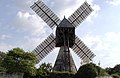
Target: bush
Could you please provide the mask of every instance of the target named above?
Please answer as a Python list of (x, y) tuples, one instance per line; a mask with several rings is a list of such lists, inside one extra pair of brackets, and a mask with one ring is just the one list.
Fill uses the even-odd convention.
[(81, 66), (75, 76), (75, 78), (80, 78), (78, 77), (83, 78), (93, 78), (103, 76), (107, 76), (108, 75), (105, 70), (100, 67), (95, 65), (96, 64), (90, 63), (82, 66)]
[(88, 64), (81, 66), (76, 75), (75, 78), (96, 78), (94, 77), (98, 76), (98, 72), (97, 69), (96, 69), (94, 64), (90, 63), (91, 64)]
[(120, 76), (117, 74), (112, 74), (112, 77), (115, 78), (120, 78)]
[(50, 76), (49, 78), (67, 78), (71, 77), (71, 78), (76, 74), (72, 72), (52, 72), (51, 71)]
[(100, 68), (102, 67), (96, 66), (95, 65), (96, 70), (97, 68), (98, 76), (108, 76), (108, 74), (105, 70), (105, 69)]

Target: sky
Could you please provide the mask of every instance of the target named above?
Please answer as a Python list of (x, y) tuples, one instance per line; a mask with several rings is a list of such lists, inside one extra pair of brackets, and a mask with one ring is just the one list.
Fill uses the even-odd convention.
[[(120, 48), (119, 50), (120, 44), (120, 14), (120, 0), (86, 0), (90, 5), (91, 5), (94, 10), (91, 15), (89, 15), (87, 19), (86, 19), (77, 27), (75, 32), (78, 37), (89, 47), (96, 56), (94, 57), (93, 62), (93, 63), (98, 64), (100, 61), (100, 66), (104, 68), (109, 67), (113, 67), (117, 64), (120, 64)], [(25, 50), (26, 51), (31, 51), (45, 39), (47, 39), (45, 38), (51, 34), (49, 33), (53, 33), (54, 31), (50, 29), (44, 21), (37, 15), (35, 13), (30, 7), (37, 0), (0, 0), (0, 51), (5, 52), (14, 48), (19, 47)], [(62, 20), (64, 16), (64, 14), (67, 19), (85, 0), (44, 0), (43, 1), (58, 17)], [(54, 64), (55, 61), (59, 50), (59, 48), (56, 48), (39, 63), (48, 62)], [(81, 65), (81, 61), (79, 57), (71, 50), (75, 63), (78, 69)]]

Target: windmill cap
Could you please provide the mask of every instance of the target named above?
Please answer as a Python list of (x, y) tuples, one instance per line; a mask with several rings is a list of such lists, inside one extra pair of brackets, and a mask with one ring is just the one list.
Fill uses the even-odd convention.
[(64, 15), (64, 18), (61, 22), (58, 27), (69, 27), (74, 28), (74, 27), (65, 17)]

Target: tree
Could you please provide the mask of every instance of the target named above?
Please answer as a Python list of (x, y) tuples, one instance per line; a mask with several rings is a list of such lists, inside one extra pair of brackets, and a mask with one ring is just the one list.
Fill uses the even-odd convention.
[(100, 67), (92, 63), (88, 63), (90, 64), (86, 64), (82, 66), (81, 66), (76, 74), (75, 78), (80, 78), (78, 77), (83, 78), (95, 78), (97, 76), (107, 76), (108, 75), (106, 71)]
[(97, 68), (98, 76), (108, 76), (108, 73), (105, 71), (106, 70), (100, 67), (95, 65), (96, 70)]
[(37, 70), (37, 75), (45, 76), (49, 74), (51, 72), (52, 68), (52, 64), (51, 63), (47, 63), (46, 65), (46, 63), (42, 63), (38, 69)]
[(7, 55), (5, 53), (1, 52), (0, 53), (0, 72), (5, 72), (6, 70), (2, 65), (2, 63), (4, 59), (4, 57)]
[(3, 61), (3, 63), (2, 63), (5, 68), (6, 68), (8, 73), (17, 73), (15, 72), (20, 73), (24, 73), (32, 75), (35, 75), (36, 72), (35, 67), (34, 67), (37, 62), (36, 58), (34, 54), (29, 52), (25, 52), (23, 49), (17, 48), (15, 48), (9, 51), (8, 52), (6, 55), (6, 56)]
[(113, 74), (113, 68), (108, 67), (105, 69), (106, 71), (109, 75)]
[(40, 65), (40, 68), (44, 70), (49, 72), (50, 71), (52, 70), (52, 64), (50, 63), (46, 63), (48, 64), (44, 63)]
[(106, 68), (106, 71), (109, 72), (107, 73), (111, 75), (114, 74), (112, 75), (116, 74), (114, 75), (118, 74), (120, 77), (120, 64), (117, 65), (113, 68)]
[(120, 78), (120, 76), (117, 74), (112, 74), (112, 77), (115, 78)]
[(91, 64), (87, 64), (80, 67), (80, 68), (76, 74), (75, 78), (95, 78), (98, 74), (98, 72), (96, 68), (95, 69), (95, 64), (89, 63)]
[(120, 64), (116, 65), (113, 69), (113, 74), (118, 74), (120, 77)]

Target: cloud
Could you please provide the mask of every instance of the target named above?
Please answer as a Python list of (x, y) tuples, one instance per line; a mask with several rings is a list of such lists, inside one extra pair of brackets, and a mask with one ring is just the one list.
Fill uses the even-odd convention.
[(23, 12), (19, 11), (16, 16), (12, 23), (12, 24), (14, 27), (15, 28), (20, 31), (21, 30), (29, 32), (33, 35), (39, 36), (40, 35), (46, 33), (46, 30), (49, 29), (47, 25), (46, 27), (46, 24), (39, 18), (41, 17), (39, 17), (35, 14), (31, 14), (27, 12)]
[(99, 61), (101, 62), (101, 66), (104, 67), (108, 67), (108, 66), (112, 67), (115, 66), (115, 65), (120, 63), (119, 61), (120, 59), (119, 54), (120, 56), (120, 51), (119, 49), (120, 43), (119, 39), (120, 41), (120, 32), (109, 32), (103, 35), (92, 36), (89, 34), (88, 34), (84, 37), (81, 39), (85, 42), (86, 46), (87, 44), (90, 49), (91, 47), (91, 49), (96, 55), (95, 59), (94, 60), (95, 62), (99, 62)]
[[(20, 41), (21, 42), (18, 42), (16, 41), (18, 45), (15, 46), (11, 44), (12, 45), (5, 43), (0, 43), (0, 50), (4, 51), (8, 51), (6, 50), (11, 49), (17, 46), (17, 47), (24, 48), (26, 50), (31, 50), (31, 51), (45, 39), (48, 35), (49, 34), (51, 33), (51, 29), (46, 25), (47, 24), (43, 22), (39, 16), (32, 12), (32, 9), (30, 9), (30, 5), (31, 5), (36, 1), (32, 0), (12, 0), (15, 2), (13, 2), (17, 8), (17, 13), (14, 19), (14, 16), (11, 24), (14, 31), (17, 31), (26, 33), (30, 33), (30, 34), (26, 36), (27, 35), (22, 34), (23, 36)], [(45, 4), (53, 10), (51, 11), (54, 11), (56, 15), (62, 19), (64, 16), (64, 14), (67, 18), (68, 17), (82, 4), (85, 0), (55, 0), (49, 1), (51, 0), (45, 0)], [(100, 9), (99, 5), (95, 4), (93, 4), (93, 0), (87, 0), (88, 3), (93, 7), (94, 11), (87, 19), (89, 21), (91, 21), (91, 18), (96, 17)], [(101, 40), (100, 38), (99, 40), (99, 37), (94, 40), (94, 43), (90, 42), (90, 43), (88, 42), (91, 47), (95, 46), (96, 45), (98, 46), (97, 50), (99, 50), (99, 47), (104, 48), (102, 45), (103, 44)], [(4, 37), (0, 37), (3, 39), (8, 38), (7, 36), (2, 36)], [(93, 38), (91, 36), (91, 42)], [(94, 47), (93, 49), (95, 49)], [(51, 57), (53, 57), (52, 55)], [(97, 43), (98, 42), (100, 43)]]
[(95, 4), (92, 4), (92, 7), (94, 11), (89, 15), (91, 16), (88, 16), (87, 20), (88, 22), (92, 22), (92, 18), (95, 17), (93, 18), (97, 17), (98, 14), (101, 9), (99, 5)]
[(120, 4), (120, 0), (107, 0), (106, 2), (110, 4), (115, 6), (119, 6)]
[(1, 41), (2, 40), (12, 38), (10, 35), (6, 35), (4, 34), (0, 36)]
[(23, 37), (18, 46), (22, 48), (23, 48), (28, 51), (28, 50), (31, 51), (36, 47), (45, 39), (46, 39), (49, 34), (51, 34), (51, 30), (52, 31), (48, 25), (47, 27), (47, 25), (40, 17), (35, 14), (30, 14), (29, 12), (25, 12), (19, 11), (14, 19), (12, 23), (12, 26), (15, 28), (13, 29), (19, 31), (17, 32), (29, 33), (29, 35), (24, 35), (23, 33)]
[(19, 10), (26, 11), (26, 10), (29, 11), (30, 9), (30, 5), (32, 5), (32, 3), (36, 0), (11, 0), (11, 1), (13, 5), (12, 6), (17, 9)]
[[(16, 29), (20, 31), (21, 28), (24, 31), (29, 31), (34, 35), (40, 35), (44, 33), (46, 33), (47, 30), (49, 30), (49, 28), (46, 24), (46, 23), (43, 22), (39, 16), (34, 13), (33, 15), (32, 11), (32, 9), (30, 12), (22, 11), (18, 11), (16, 16), (12, 23), (13, 24), (13, 28), (18, 28)], [(48, 3), (47, 0), (46, 1), (46, 2), (49, 8), (49, 5), (53, 10), (54, 11), (58, 13), (56, 13), (62, 20), (65, 14), (66, 17), (69, 17), (77, 8), (78, 7), (85, 1), (81, 0), (75, 0), (77, 1), (72, 0), (68, 0), (62, 1), (56, 0), (50, 1), (48, 0)], [(88, 22), (89, 20), (90, 22), (92, 17), (96, 17), (100, 9), (99, 5), (93, 4), (93, 1), (92, 0), (88, 0), (88, 3), (91, 4), (94, 10), (94, 12), (87, 18)], [(20, 1), (18, 0), (13, 2), (16, 3), (16, 6), (21, 6), (19, 7), (23, 8), (22, 5), (28, 4), (30, 6), (32, 4), (33, 0), (28, 1), (28, 0), (23, 1), (25, 0)], [(28, 7), (27, 8), (28, 10)]]
[(11, 45), (6, 43), (0, 43), (0, 51), (5, 52), (6, 52), (11, 49), (15, 47)]
[(77, 8), (78, 7), (84, 2), (80, 0), (79, 1), (78, 3), (78, 0), (73, 1), (75, 0), (65, 0), (63, 1), (55, 0), (53, 1), (54, 3), (53, 7), (52, 7), (55, 12), (57, 12), (58, 15), (62, 20), (65, 14), (66, 18), (68, 18)]
[[(63, 0), (65, 1), (61, 0), (63, 1), (59, 0), (61, 1), (57, 0), (48, 1), (50, 0), (47, 1), (49, 2), (45, 1), (47, 3), (48, 7), (50, 7), (56, 14), (57, 16), (58, 14), (58, 18), (59, 16), (62, 20), (65, 14), (66, 19), (67, 18), (74, 12), (74, 11), (78, 9), (78, 6), (79, 8), (81, 4), (82, 6), (82, 3), (86, 0)], [(87, 0), (87, 2), (91, 5), (94, 10), (94, 12), (86, 19), (91, 22), (91, 18), (96, 17), (97, 16), (99, 11), (100, 11), (100, 6), (96, 4), (93, 4), (93, 0)]]
[(47, 38), (47, 34), (46, 36), (42, 37), (44, 36), (35, 37), (31, 36), (32, 37), (28, 36), (24, 36), (24, 40), (20, 45), (21, 47), (28, 51), (32, 51), (34, 49), (40, 44), (42, 43), (40, 42), (42, 42)]
[[(6, 52), (11, 49), (14, 48), (18, 47), (21, 48), (22, 48), (26, 51), (31, 51), (35, 48), (43, 41), (44, 41), (44, 40), (47, 36), (48, 35), (44, 36), (45, 35), (37, 37), (35, 36), (23, 36), (22, 38), (16, 39), (16, 37), (14, 37), (14, 39), (12, 37), (10, 38), (9, 39), (10, 42), (12, 39), (13, 43), (11, 44), (12, 43), (7, 43), (6, 44), (5, 39), (7, 39), (7, 38), (3, 36), (2, 40), (1, 38), (2, 41), (0, 43), (0, 51)], [(17, 41), (13, 41), (15, 39)], [(4, 37), (4, 41), (3, 39)], [(23, 35), (24, 35), (24, 34), (23, 33)]]

